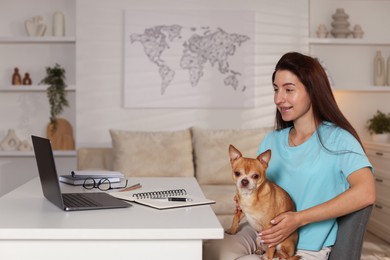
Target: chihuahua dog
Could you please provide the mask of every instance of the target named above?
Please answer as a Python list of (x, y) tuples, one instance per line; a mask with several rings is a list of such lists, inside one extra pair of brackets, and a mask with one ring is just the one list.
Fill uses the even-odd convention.
[[(237, 207), (230, 230), (226, 232), (232, 234), (236, 234), (240, 221), (245, 215), (248, 222), (258, 233), (272, 226), (271, 220), (278, 215), (284, 212), (291, 211), (295, 211), (295, 207), (293, 202), (288, 193), (280, 187), (266, 178), (266, 170), (271, 157), (271, 150), (268, 150), (258, 156), (256, 159), (243, 157), (240, 151), (230, 144), (229, 152), (233, 175), (233, 179), (236, 185), (237, 192), (234, 199), (236, 201)], [(258, 248), (255, 253), (258, 254), (263, 254), (264, 259), (271, 259), (276, 258), (294, 260), (300, 259), (300, 256), (294, 255), (299, 234), (295, 231), (281, 243), (276, 246), (270, 248), (263, 244), (257, 239)]]

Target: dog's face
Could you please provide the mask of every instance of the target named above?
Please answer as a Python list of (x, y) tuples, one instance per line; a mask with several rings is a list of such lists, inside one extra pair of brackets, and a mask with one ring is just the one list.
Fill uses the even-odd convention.
[(250, 195), (254, 191), (265, 181), (266, 177), (266, 168), (268, 167), (268, 163), (271, 157), (271, 150), (268, 150), (261, 154), (255, 159), (243, 157), (240, 151), (230, 144), (229, 149), (229, 153), (232, 169), (232, 176), (238, 190), (242, 195)]

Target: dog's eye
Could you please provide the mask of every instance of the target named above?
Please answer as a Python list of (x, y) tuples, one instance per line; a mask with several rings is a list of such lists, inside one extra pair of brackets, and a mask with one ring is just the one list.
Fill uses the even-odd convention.
[(255, 174), (251, 177), (254, 179), (258, 179), (259, 177), (259, 175), (257, 174)]
[(238, 177), (240, 176), (240, 172), (234, 172), (234, 174), (237, 178)]

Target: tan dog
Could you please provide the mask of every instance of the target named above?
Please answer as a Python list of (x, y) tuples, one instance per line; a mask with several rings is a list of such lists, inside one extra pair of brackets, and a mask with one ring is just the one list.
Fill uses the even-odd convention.
[[(271, 157), (271, 149), (259, 155), (256, 159), (243, 157), (240, 151), (236, 149), (233, 145), (230, 145), (229, 150), (230, 159), (232, 167), (233, 179), (236, 184), (237, 192), (235, 196), (235, 200), (239, 207), (237, 209), (234, 216), (232, 225), (230, 229), (227, 233), (234, 234), (237, 232), (240, 221), (245, 215), (249, 224), (258, 232), (273, 226), (270, 221), (275, 217), (284, 212), (291, 211), (295, 211), (295, 207), (293, 202), (288, 193), (274, 183), (266, 179), (266, 169)], [(292, 259), (290, 260), (300, 259), (300, 256), (294, 256), (299, 233), (295, 232), (286, 239), (275, 247), (269, 248), (265, 245), (262, 245), (259, 240), (257, 241), (258, 247), (256, 254), (261, 254), (265, 252), (266, 259), (271, 259), (279, 257), (279, 259)]]

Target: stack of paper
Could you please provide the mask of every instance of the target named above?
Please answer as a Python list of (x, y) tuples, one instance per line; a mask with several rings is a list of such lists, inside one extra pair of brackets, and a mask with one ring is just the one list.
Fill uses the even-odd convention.
[(125, 175), (120, 172), (116, 171), (72, 171), (71, 175), (63, 175), (59, 176), (59, 181), (65, 183), (73, 185), (83, 185), (86, 178), (93, 178), (97, 184), (101, 179), (107, 179), (112, 183), (117, 183), (121, 181), (124, 177), (124, 176)]

